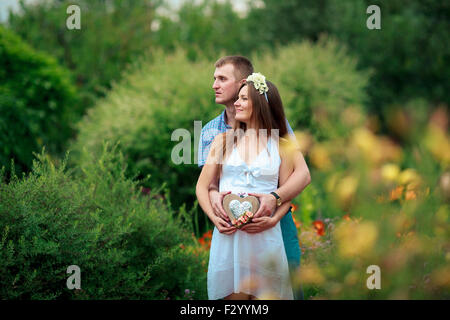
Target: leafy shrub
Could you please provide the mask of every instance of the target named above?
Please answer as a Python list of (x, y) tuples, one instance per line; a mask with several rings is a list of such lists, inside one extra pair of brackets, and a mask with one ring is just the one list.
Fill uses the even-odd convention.
[[(92, 108), (78, 125), (79, 134), (72, 147), (74, 164), (87, 162), (83, 159), (81, 150), (85, 148), (90, 153), (99, 154), (103, 140), (114, 142), (120, 141), (120, 147), (127, 160), (129, 176), (136, 175), (140, 178), (150, 175), (147, 187), (157, 188), (165, 182), (171, 193), (174, 205), (178, 206), (184, 202), (192, 203), (195, 195), (195, 185), (200, 171), (194, 161), (194, 144), (198, 144), (194, 139), (194, 120), (202, 120), (202, 125), (220, 113), (223, 107), (215, 105), (212, 94), (211, 81), (214, 68), (212, 63), (205, 61), (190, 63), (181, 50), (175, 54), (167, 57), (162, 52), (154, 53), (154, 63), (138, 62), (134, 68), (135, 72), (124, 75), (123, 81), (115, 86), (109, 95)], [(175, 164), (171, 158), (172, 149), (179, 141), (171, 141), (172, 132), (179, 128), (188, 130), (191, 136), (191, 164)]]
[[(66, 169), (67, 157), (56, 167), (44, 151), (38, 157), (39, 161), (34, 161), (32, 173), (20, 180), (14, 175), (9, 184), (1, 183), (0, 189), (0, 298), (5, 299), (143, 299), (184, 298), (185, 288), (196, 291), (194, 298), (205, 298), (206, 290), (205, 256), (192, 236), (192, 231), (183, 227), (182, 217), (187, 214), (181, 211), (176, 218), (167, 203), (150, 195), (144, 195), (137, 187), (137, 183), (125, 177), (125, 162), (122, 155), (116, 152), (117, 147), (110, 148), (106, 144), (101, 155), (82, 166), (79, 173)], [(78, 265), (81, 270), (81, 289), (70, 291), (66, 286), (67, 275), (66, 270), (69, 265)]]
[(38, 151), (44, 144), (52, 154), (62, 153), (66, 143), (73, 133), (71, 125), (76, 119), (73, 109), (76, 101), (76, 94), (74, 88), (70, 82), (70, 76), (65, 70), (58, 66), (55, 60), (44, 54), (36, 52), (10, 31), (0, 26), (0, 147), (0, 165), (5, 166), (9, 172), (10, 158), (14, 158), (18, 171), (26, 171), (32, 166), (32, 151)]

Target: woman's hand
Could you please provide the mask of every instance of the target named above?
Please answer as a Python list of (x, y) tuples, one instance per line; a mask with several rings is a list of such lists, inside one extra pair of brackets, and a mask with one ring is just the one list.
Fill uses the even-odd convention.
[(209, 195), (212, 207), (215, 215), (219, 217), (220, 217), (227, 222), (231, 222), (223, 207), (223, 200), (224, 196), (230, 193), (231, 193), (231, 191), (221, 192), (213, 189), (209, 191)]
[(248, 233), (258, 233), (274, 227), (278, 221), (278, 220), (272, 217), (262, 216), (264, 217), (257, 217), (252, 219), (251, 223), (248, 223), (239, 229)]
[(216, 216), (214, 216), (212, 220), (212, 221), (220, 233), (230, 235), (237, 231), (237, 228), (226, 221), (220, 217)]

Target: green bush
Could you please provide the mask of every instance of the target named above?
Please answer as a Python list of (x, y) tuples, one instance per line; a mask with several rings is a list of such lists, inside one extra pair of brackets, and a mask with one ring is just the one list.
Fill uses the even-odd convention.
[[(1, 183), (0, 188), (0, 286), (0, 299), (185, 299), (185, 288), (195, 291), (194, 298), (206, 298), (206, 261), (203, 251), (194, 250), (199, 246), (192, 236), (192, 231), (184, 227), (183, 217), (187, 214), (181, 210), (176, 218), (166, 202), (143, 193), (137, 188), (137, 182), (127, 179), (124, 174), (126, 165), (122, 155), (116, 152), (117, 147), (109, 148), (106, 144), (101, 155), (80, 167), (80, 174), (66, 168), (67, 157), (56, 167), (44, 151), (38, 157), (39, 161), (34, 161), (33, 172), (19, 180), (14, 174), (9, 184)], [(70, 265), (78, 265), (81, 270), (81, 289), (71, 291), (66, 286), (67, 275), (66, 270)]]
[(10, 31), (0, 26), (0, 166), (5, 166), (9, 172), (10, 158), (14, 158), (18, 172), (25, 171), (31, 168), (33, 151), (38, 151), (45, 145), (48, 151), (53, 154), (59, 154), (63, 152), (66, 143), (73, 133), (72, 123), (77, 119), (73, 111), (76, 101), (75, 89), (70, 82), (70, 75), (56, 63), (56, 61), (44, 54), (36, 52)]
[[(223, 107), (214, 104), (211, 86), (211, 81), (214, 68), (213, 63), (206, 61), (190, 63), (182, 51), (167, 57), (161, 52), (154, 53), (153, 63), (138, 62), (131, 73), (124, 75), (122, 82), (114, 86), (109, 95), (90, 110), (78, 126), (79, 132), (77, 139), (72, 146), (74, 165), (86, 163), (81, 151), (84, 147), (90, 153), (99, 154), (103, 141), (120, 142), (120, 147), (127, 160), (129, 176), (136, 175), (140, 178), (151, 175), (149, 183), (146, 187), (157, 188), (165, 183), (172, 194), (173, 205), (177, 207), (183, 203), (192, 204), (195, 196), (195, 184), (200, 172), (194, 160), (194, 120), (201, 120), (203, 125), (221, 112)], [(172, 132), (178, 128), (187, 129), (191, 135), (191, 164), (175, 164), (171, 158), (172, 148), (180, 142), (171, 140)]]
[(321, 38), (317, 45), (304, 40), (301, 44), (293, 44), (279, 49), (273, 54), (264, 54), (254, 59), (255, 67), (277, 86), (280, 92), (289, 122), (294, 129), (308, 129), (316, 136), (320, 138), (326, 138), (349, 133), (351, 128), (339, 120), (345, 107), (351, 106), (359, 113), (363, 113), (363, 105), (366, 101), (365, 87), (368, 81), (369, 73), (356, 70), (356, 59), (348, 55), (347, 51), (333, 39)]

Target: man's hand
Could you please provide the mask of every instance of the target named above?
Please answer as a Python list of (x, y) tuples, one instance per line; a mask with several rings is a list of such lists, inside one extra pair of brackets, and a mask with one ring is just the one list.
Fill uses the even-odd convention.
[(265, 217), (269, 217), (275, 212), (276, 208), (276, 199), (273, 195), (269, 194), (257, 194), (250, 193), (248, 194), (258, 198), (260, 202), (259, 210), (255, 213), (254, 218), (262, 217), (267, 216)]
[(242, 230), (248, 233), (258, 233), (274, 227), (277, 221), (273, 218), (265, 216), (257, 218), (253, 218), (251, 222), (243, 226), (240, 230)]
[(217, 217), (220, 217), (227, 222), (231, 222), (223, 207), (223, 200), (224, 196), (232, 192), (230, 191), (220, 192), (216, 190), (213, 189), (209, 191), (209, 195), (211, 203), (214, 213)]
[(213, 222), (219, 232), (225, 234), (230, 235), (237, 231), (237, 228), (224, 220), (220, 217), (216, 216), (214, 216), (214, 220)]

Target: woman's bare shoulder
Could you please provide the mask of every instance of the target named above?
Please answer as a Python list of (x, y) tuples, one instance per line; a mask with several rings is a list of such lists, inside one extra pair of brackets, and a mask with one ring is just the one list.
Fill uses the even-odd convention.
[(213, 140), (212, 145), (213, 147), (217, 147), (222, 146), (224, 142), (226, 139), (226, 133), (221, 133), (217, 135), (216, 135), (214, 139)]

